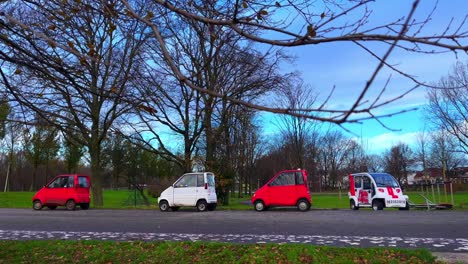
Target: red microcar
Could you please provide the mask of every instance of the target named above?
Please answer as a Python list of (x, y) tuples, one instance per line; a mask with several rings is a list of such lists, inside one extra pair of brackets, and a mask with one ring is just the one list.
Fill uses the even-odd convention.
[(90, 177), (85, 175), (70, 174), (66, 175), (59, 175), (38, 191), (32, 198), (33, 205), (33, 209), (39, 210), (46, 206), (50, 209), (55, 209), (59, 206), (64, 206), (69, 210), (74, 210), (78, 204), (81, 209), (88, 209), (90, 202)]
[(311, 205), (311, 198), (307, 184), (307, 171), (298, 169), (296, 170), (285, 170), (279, 172), (263, 186), (256, 191), (251, 199), (252, 202), (256, 211), (262, 211), (273, 206), (296, 206), (298, 210), (303, 211), (309, 210)]

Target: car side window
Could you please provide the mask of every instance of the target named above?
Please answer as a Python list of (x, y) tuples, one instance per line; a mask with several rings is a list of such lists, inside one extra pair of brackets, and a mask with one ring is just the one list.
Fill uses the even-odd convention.
[(371, 181), (369, 177), (363, 177), (363, 189), (371, 189)]
[(287, 172), (279, 175), (276, 178), (270, 185), (273, 186), (280, 186), (295, 185), (295, 173), (291, 172)]
[(74, 186), (74, 176), (69, 176), (66, 183), (64, 187), (67, 188), (73, 188)]
[(359, 176), (356, 176), (354, 180), (355, 184), (355, 188), (361, 188), (362, 184), (361, 183), (361, 178), (363, 177)]
[(89, 187), (89, 183), (88, 182), (87, 177), (79, 176), (78, 179), (78, 184), (80, 188), (87, 188)]
[(304, 178), (302, 174), (302, 172), (296, 172), (295, 175), (296, 185), (304, 184)]
[(63, 188), (74, 187), (74, 185), (73, 176), (63, 176), (55, 179), (54, 181), (50, 183), (48, 187), (51, 188)]
[(60, 177), (58, 178), (57, 178), (47, 186), (50, 188), (56, 188), (60, 187), (61, 179), (61, 177)]
[(204, 187), (204, 175), (202, 174), (198, 174), (197, 177), (197, 187)]
[(176, 188), (187, 187), (196, 187), (197, 185), (197, 175), (184, 175), (175, 185)]

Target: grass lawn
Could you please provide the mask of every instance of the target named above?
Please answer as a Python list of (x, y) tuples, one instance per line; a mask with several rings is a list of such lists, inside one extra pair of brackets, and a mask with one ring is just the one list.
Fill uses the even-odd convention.
[(428, 250), (415, 250), (372, 248), (341, 248), (305, 245), (301, 244), (238, 244), (203, 242), (129, 242), (75, 241), (0, 241), (0, 263), (146, 263), (396, 263), (438, 263)]
[[(157, 209), (157, 199), (147, 195), (149, 200), (150, 206), (140, 204), (134, 205), (134, 192), (125, 190), (104, 190), (103, 194), (104, 204), (103, 208), (110, 209)], [(312, 193), (312, 200), (313, 202), (312, 209), (340, 209), (349, 208), (349, 202), (347, 193), (343, 192), (340, 199), (339, 193)], [(32, 208), (32, 198), (35, 192), (0, 192), (0, 208)], [(217, 209), (222, 210), (253, 210), (253, 206), (250, 202), (250, 196), (245, 196), (241, 198), (237, 198), (237, 196), (231, 196), (229, 205), (225, 206), (219, 205)], [(458, 192), (453, 194), (455, 204), (454, 209), (468, 209), (468, 192)], [(422, 192), (408, 192), (410, 200), (415, 203), (424, 203), (424, 199), (418, 195)], [(442, 192), (440, 196), (441, 203), (450, 203), (450, 196), (448, 193), (446, 201), (445, 196)], [(425, 193), (426, 198), (433, 200), (432, 193)], [(437, 192), (433, 202), (439, 203)]]

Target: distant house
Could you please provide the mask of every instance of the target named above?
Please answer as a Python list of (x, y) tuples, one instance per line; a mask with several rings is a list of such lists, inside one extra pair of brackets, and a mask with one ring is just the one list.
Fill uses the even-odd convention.
[(443, 177), (443, 173), (441, 168), (429, 168), (426, 170), (426, 174), (425, 176), (424, 171), (417, 171), (414, 177), (414, 184), (419, 184), (432, 183), (441, 182), (444, 180)]
[(454, 169), (454, 174), (452, 178), (451, 178), (454, 182), (459, 183), (468, 183), (468, 167), (458, 167)]
[[(431, 183), (442, 182), (444, 181), (443, 172), (442, 168), (429, 168), (424, 176), (424, 171), (420, 171), (412, 172), (408, 174), (409, 183), (410, 184), (420, 184)], [(468, 167), (459, 167), (450, 172), (447, 172), (447, 178), (453, 182), (458, 183), (468, 183)]]

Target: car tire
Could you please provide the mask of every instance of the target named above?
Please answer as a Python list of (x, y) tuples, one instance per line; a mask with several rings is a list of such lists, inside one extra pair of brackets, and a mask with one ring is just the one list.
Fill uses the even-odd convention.
[(196, 206), (198, 211), (201, 212), (206, 211), (208, 209), (208, 205), (206, 201), (205, 200), (201, 200), (197, 202)]
[(76, 209), (76, 204), (74, 200), (71, 199), (67, 201), (65, 205), (67, 210), (71, 210), (72, 211)]
[(181, 208), (179, 207), (170, 207), (172, 211), (176, 212), (177, 211)]
[(254, 209), (258, 212), (264, 211), (266, 208), (264, 202), (261, 200), (256, 200), (254, 204)]
[(354, 200), (350, 200), (350, 209), (353, 210), (359, 210), (359, 209), (358, 205), (357, 207)]
[(310, 204), (306, 199), (301, 199), (297, 202), (297, 206), (296, 204), (298, 210), (302, 212), (308, 211), (309, 210), (311, 205)]
[(378, 211), (383, 210), (383, 204), (381, 200), (374, 200), (372, 203), (372, 208), (374, 211)]
[(43, 206), (40, 200), (37, 200), (33, 202), (33, 209), (36, 210), (40, 210), (44, 207)]
[(168, 202), (164, 200), (162, 201), (160, 201), (159, 206), (160, 211), (164, 212), (168, 211), (170, 207), (169, 206)]
[(80, 203), (80, 208), (84, 210), (90, 209), (89, 208), (89, 203), (82, 203), (81, 205)]
[(46, 206), (51, 210), (55, 210), (57, 207), (58, 206)]

